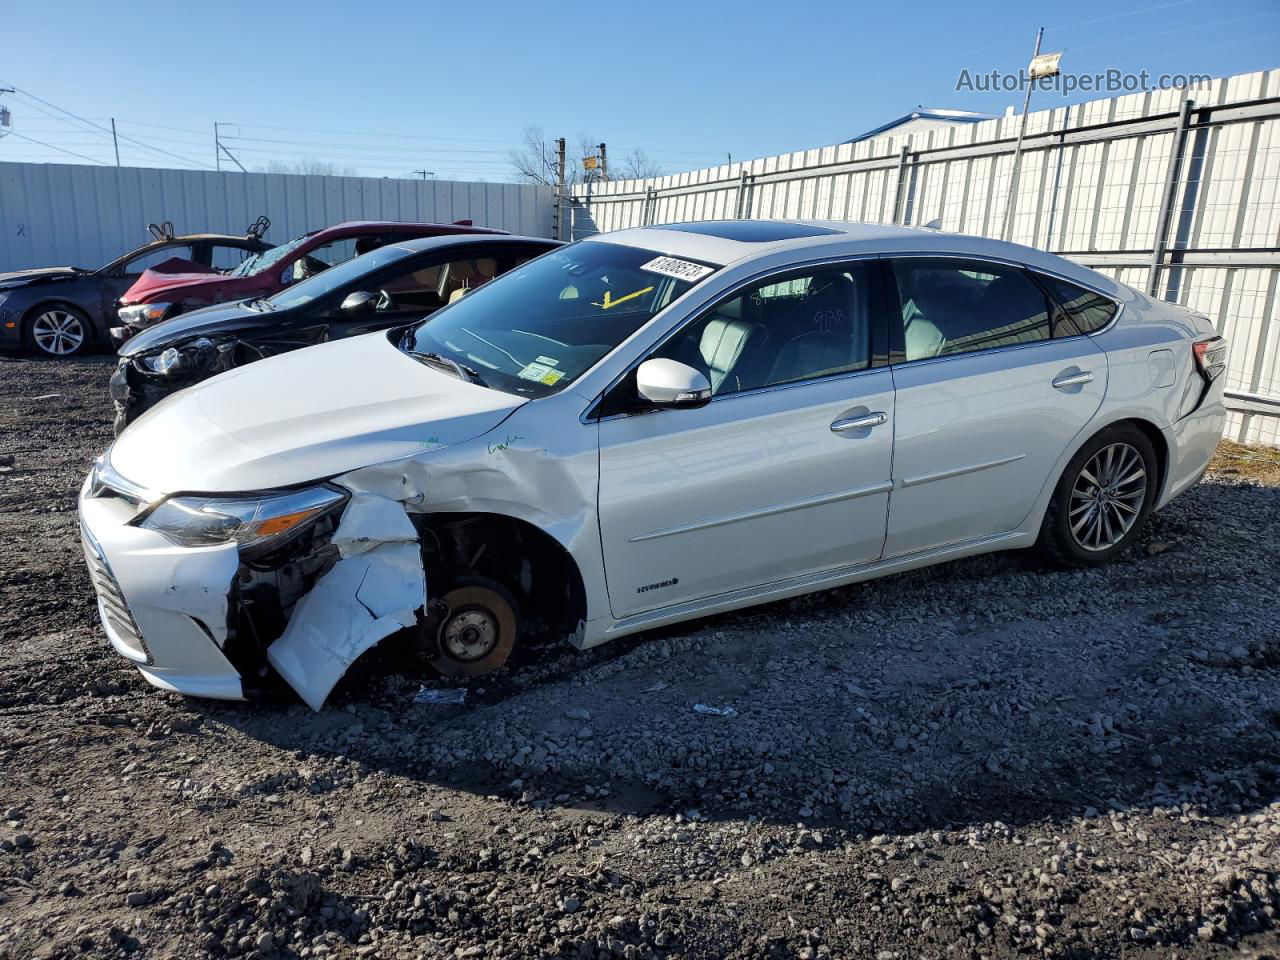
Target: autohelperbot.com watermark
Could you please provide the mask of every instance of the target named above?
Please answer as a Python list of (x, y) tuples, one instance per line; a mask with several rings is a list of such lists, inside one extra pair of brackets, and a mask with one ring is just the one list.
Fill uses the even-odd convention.
[(1057, 92), (1067, 97), (1077, 92), (1113, 94), (1138, 93), (1189, 87), (1207, 82), (1213, 78), (1210, 74), (1190, 73), (1153, 74), (1145, 70), (1134, 72), (1112, 69), (1094, 73), (1057, 73), (1051, 76), (1033, 76), (1026, 68), (1011, 72), (996, 70), (975, 72), (966, 68), (961, 70), (955, 87), (955, 91), (986, 92), (1023, 92), (1030, 86), (1033, 91)]

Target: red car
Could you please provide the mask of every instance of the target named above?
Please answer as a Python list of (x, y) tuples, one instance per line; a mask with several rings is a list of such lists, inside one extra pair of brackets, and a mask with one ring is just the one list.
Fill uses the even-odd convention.
[(189, 310), (211, 304), (264, 297), (337, 264), (388, 243), (421, 237), (456, 234), (503, 234), (507, 231), (472, 226), (470, 219), (448, 224), (383, 221), (351, 221), (316, 230), (244, 260), (238, 267), (226, 274), (180, 273), (147, 269), (119, 299), (119, 325), (110, 332), (117, 344), (146, 327)]

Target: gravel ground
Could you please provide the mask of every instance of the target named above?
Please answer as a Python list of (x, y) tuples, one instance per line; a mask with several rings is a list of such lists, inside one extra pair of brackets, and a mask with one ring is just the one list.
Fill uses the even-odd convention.
[[(473, 957), (1200, 957), (1280, 955), (1274, 917), (1280, 905), (1280, 485), (1245, 451), (1154, 519), (1142, 547), (1100, 572), (1057, 572), (1015, 553), (972, 559), (631, 638), (585, 654), (558, 646), (522, 651), (502, 673), (470, 683), (465, 706), (414, 705), (420, 678), (372, 673), (318, 715), (295, 703), (218, 704), (154, 692), (106, 646), (79, 551), (73, 498), (91, 460), (109, 442), (108, 357), (59, 363), (0, 358), (0, 956)], [(697, 712), (694, 704), (731, 709), (730, 716)]]

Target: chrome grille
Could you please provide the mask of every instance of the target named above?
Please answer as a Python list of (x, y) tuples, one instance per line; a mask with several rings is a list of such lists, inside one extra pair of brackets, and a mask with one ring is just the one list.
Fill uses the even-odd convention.
[(91, 580), (101, 606), (101, 611), (104, 619), (123, 643), (145, 659), (147, 664), (152, 663), (152, 657), (129, 610), (122, 591), (100, 548), (86, 528), (81, 526), (82, 542)]

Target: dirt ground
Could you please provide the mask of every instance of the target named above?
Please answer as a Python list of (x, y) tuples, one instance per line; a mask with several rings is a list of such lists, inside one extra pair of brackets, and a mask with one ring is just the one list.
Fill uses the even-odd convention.
[(1014, 553), (971, 559), (630, 638), (585, 654), (557, 646), (522, 651), (502, 673), (470, 683), (463, 706), (413, 704), (420, 678), (392, 675), (352, 688), (318, 715), (294, 702), (231, 704), (181, 699), (152, 689), (106, 645), (78, 545), (74, 497), (92, 459), (110, 442), (109, 357), (58, 363), (0, 359), (0, 957), (871, 957), (1280, 957), (1275, 921), (1280, 899), (1280, 468), (1272, 452), (1229, 447), (1207, 479), (1156, 517), (1139, 548), (1104, 571), (1061, 572)]

